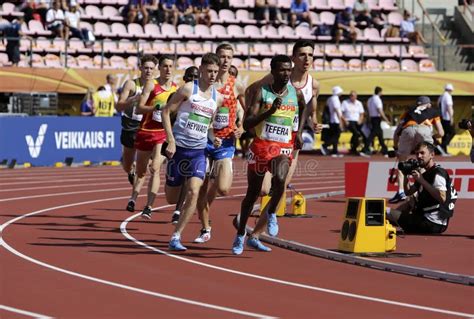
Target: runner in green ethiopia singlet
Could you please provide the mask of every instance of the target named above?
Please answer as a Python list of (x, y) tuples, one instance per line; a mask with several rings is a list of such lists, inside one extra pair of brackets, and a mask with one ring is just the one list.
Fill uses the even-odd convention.
[[(292, 130), (294, 117), (298, 114), (298, 100), (295, 87), (287, 84), (287, 91), (286, 95), (282, 96), (282, 103), (275, 113), (260, 123), (255, 127), (256, 137), (253, 142), (251, 148), (254, 154), (261, 159), (273, 157), (280, 154), (268, 154), (268, 146), (274, 145), (280, 147), (282, 151), (285, 149), (292, 148)], [(263, 113), (272, 107), (273, 101), (279, 96), (274, 93), (269, 85), (262, 86), (262, 107), (259, 112)]]

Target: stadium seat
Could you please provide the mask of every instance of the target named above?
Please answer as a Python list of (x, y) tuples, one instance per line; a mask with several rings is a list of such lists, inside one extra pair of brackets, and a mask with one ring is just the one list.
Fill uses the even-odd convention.
[(165, 38), (162, 34), (160, 29), (158, 25), (150, 23), (144, 26), (144, 32), (148, 38), (155, 39), (163, 39)]
[(325, 71), (323, 70), (329, 71), (330, 69), (330, 65), (328, 61), (324, 59), (318, 58), (313, 60), (313, 69), (316, 71)]
[(237, 69), (242, 69), (244, 67), (244, 63), (242, 59), (234, 57), (232, 63)]
[(388, 14), (388, 23), (396, 26), (400, 26), (400, 24), (403, 20), (403, 18), (401, 14), (397, 11), (393, 11)]
[(268, 25), (261, 27), (261, 32), (263, 36), (267, 39), (276, 40), (282, 38), (278, 35), (278, 31), (277, 30), (274, 26)]
[(283, 43), (272, 43), (270, 46), (270, 50), (272, 55), (281, 54), (288, 54), (287, 50), (287, 45)]
[(256, 20), (250, 17), (250, 14), (248, 10), (244, 9), (238, 9), (236, 12), (236, 18), (240, 23), (249, 24), (256, 24), (257, 22)]
[(348, 62), (348, 70), (351, 71), (362, 71), (363, 62), (359, 59), (350, 59)]
[(402, 71), (411, 72), (418, 72), (418, 65), (414, 60), (408, 59), (404, 59), (403, 61), (402, 59), (401, 65)]
[(40, 36), (51, 36), (52, 34), (52, 32), (48, 30), (45, 30), (42, 23), (40, 21), (34, 20), (30, 20), (28, 23), (28, 28), (30, 32), (30, 34), (32, 34)]
[(122, 38), (127, 37), (125, 38), (130, 38), (133, 36), (129, 34), (126, 26), (122, 23), (118, 22), (114, 22), (111, 26), (111, 31), (114, 36)]
[(46, 67), (57, 68), (62, 68), (63, 66), (62, 64), (59, 56), (54, 54), (47, 54), (44, 58), (44, 63)]
[(292, 27), (285, 25), (283, 25), (278, 28), (278, 33), (280, 37), (280, 39), (297, 40), (298, 38), (299, 37), (295, 35), (293, 28), (290, 28)]
[(385, 28), (381, 30), (381, 37), (383, 37), (384, 38), (386, 42), (395, 43), (397, 43), (402, 42), (402, 38), (398, 37), (385, 37), (386, 33), (388, 29), (389, 28)]
[(320, 45), (316, 44), (315, 45), (314, 50), (314, 54), (312, 54), (316, 57), (323, 57), (324, 55), (324, 51)]
[(391, 51), (394, 55), (396, 57), (400, 57), (401, 54), (402, 58), (407, 58), (411, 57), (411, 55), (407, 50), (407, 48), (403, 45), (391, 45)]
[(293, 0), (277, 0), (277, 7), (284, 9), (290, 9), (291, 5), (291, 1)]
[(131, 37), (136, 38), (148, 38), (149, 36), (149, 35), (145, 33), (143, 27), (139, 24), (135, 23), (131, 23), (127, 25), (128, 32)]
[(377, 28), (366, 28), (364, 31), (364, 36), (368, 42), (384, 42), (384, 38), (382, 37), (381, 36)]
[(312, 11), (310, 11), (310, 18), (312, 22), (313, 25), (320, 25), (320, 21), (319, 16), (316, 12)]
[(47, 39), (43, 37), (40, 37), (36, 39), (35, 44), (33, 47), (33, 52), (37, 53), (48, 52), (52, 45), (51, 44), (51, 40)]
[(381, 10), (388, 11), (395, 11), (398, 9), (394, 4), (394, 0), (379, 0), (379, 6)]
[(264, 71), (272, 69), (271, 68), (271, 58), (266, 58), (262, 59), (261, 63), (261, 67)]
[(399, 62), (393, 59), (387, 59), (383, 61), (383, 68), (385, 72), (399, 72), (400, 70), (400, 66)]
[(201, 55), (205, 53), (205, 52), (203, 49), (201, 42), (192, 41), (188, 41), (185, 45), (185, 50), (190, 53), (196, 55)]
[(382, 58), (390, 58), (395, 56), (390, 50), (389, 46), (385, 45), (374, 45), (373, 48), (373, 50), (377, 55), (378, 56)]
[[(117, 46), (116, 42), (109, 39), (104, 39), (102, 43), (103, 43), (103, 51), (106, 53), (116, 53), (117, 51)], [(102, 46), (100, 42), (96, 42), (97, 44), (98, 45), (94, 45), (94, 52), (99, 53), (101, 53), (102, 49)]]
[(95, 55), (93, 59), (93, 67), (96, 68), (101, 68), (103, 64), (103, 67), (107, 67), (110, 66), (109, 61), (107, 57), (103, 57), (99, 55)]
[(194, 66), (198, 66), (196, 67), (200, 66), (202, 59), (202, 57), (196, 57), (193, 62), (194, 62)]
[(81, 18), (85, 19), (102, 20), (107, 19), (103, 14), (99, 7), (98, 7), (94, 5), (87, 5), (85, 8), (85, 13), (83, 17)]
[(198, 38), (194, 32), (194, 28), (190, 25), (186, 24), (181, 24), (177, 26), (178, 36), (179, 38), (188, 39), (194, 39)]
[(130, 54), (134, 54), (137, 53), (136, 41), (131, 41), (127, 39), (121, 39), (118, 43), (118, 51), (116, 51), (120, 54), (126, 53)]
[(219, 24), (223, 22), (219, 17), (219, 14), (215, 11), (217, 10), (211, 9), (210, 9), (209, 13), (211, 18), (211, 22), (214, 24)]
[(115, 56), (111, 56), (109, 60), (110, 62), (110, 67), (116, 69), (124, 69), (128, 68), (128, 66), (125, 59), (123, 57), (113, 55)]
[(378, 60), (374, 59), (368, 59), (365, 64), (365, 70), (371, 72), (381, 72), (383, 67), (382, 63)]
[(93, 26), (88, 22), (84, 21), (80, 21), (80, 24), (79, 25), (81, 29), (84, 28), (88, 30), (93, 32), (94, 30)]
[(152, 44), (153, 43), (146, 40), (139, 40), (138, 42), (137, 40), (138, 49), (141, 53), (142, 54), (155, 54), (155, 52), (153, 49)]
[(412, 54), (413, 57), (416, 58), (424, 59), (429, 57), (429, 55), (425, 53), (424, 47), (422, 46), (414, 45), (410, 45), (408, 50), (410, 54)]
[(214, 37), (212, 36), (210, 28), (207, 25), (199, 24), (197, 25), (196, 25), (194, 30), (196, 38), (202, 39), (205, 40), (214, 39)]
[(177, 60), (176, 66), (178, 70), (184, 70), (189, 67), (194, 65), (194, 61), (191, 58), (187, 57), (179, 57)]
[(265, 38), (265, 36), (261, 34), (260, 28), (254, 25), (246, 25), (244, 28), (244, 33), (246, 37), (252, 40), (260, 40)]
[[(246, 8), (247, 6), (246, 1), (244, 0), (230, 0), (229, 3), (230, 7), (238, 9), (239, 8)], [(223, 10), (222, 8), (221, 12)]]
[(2, 10), (0, 10), (0, 15), (3, 16), (9, 16), (16, 17), (23, 16), (24, 14), (23, 12), (17, 11), (15, 10), (15, 6), (14, 4), (9, 2), (5, 2), (2, 6)]
[(210, 29), (212, 37), (216, 39), (228, 39), (230, 38), (225, 27), (221, 25), (212, 25)]
[(8, 55), (6, 53), (0, 52), (0, 66), (10, 66), (11, 64), (8, 59)]
[(163, 36), (164, 37), (168, 39), (176, 39), (181, 38), (176, 29), (173, 25), (165, 23), (164, 22), (161, 26), (161, 33)]
[(64, 52), (66, 47), (66, 41), (61, 38), (60, 38), (57, 37), (52, 40), (52, 45), (50, 53), (51, 52)]
[(327, 24), (325, 25), (330, 26), (334, 25), (335, 19), (335, 14), (329, 11), (324, 11), (320, 13), (320, 23), (323, 24)]
[(20, 51), (22, 52), (26, 52), (31, 50), (32, 48), (33, 43), (28, 39), (24, 38), (23, 37), (20, 41)]
[(18, 64), (19, 67), (30, 67), (30, 57), (23, 54), (21, 54), (20, 58), (20, 62)]
[(271, 49), (269, 45), (264, 43), (254, 43), (256, 44), (252, 44), (252, 48), (251, 51), (252, 55), (267, 56), (271, 55)]
[(349, 7), (353, 8), (354, 4), (357, 1), (355, 0), (344, 0), (344, 5), (345, 7)]
[(109, 20), (111, 21), (115, 21), (119, 22), (124, 20), (124, 19), (120, 14), (117, 8), (116, 8), (112, 6), (104, 6), (102, 10), (103, 16), (104, 18)]
[(137, 69), (139, 65), (139, 61), (137, 57), (138, 56), (132, 55), (127, 58), (127, 65), (129, 69)]
[(316, 36), (312, 35), (312, 31), (307, 24), (303, 24), (298, 26), (295, 29), (295, 35), (300, 39), (310, 40), (314, 40)]
[(161, 54), (169, 54), (174, 53), (174, 43), (172, 47), (169, 46), (171, 45), (167, 42), (161, 41), (156, 41), (154, 42), (153, 43), (153, 48), (155, 51), (155, 55), (156, 53)]
[(80, 68), (85, 68), (87, 69), (94, 68), (94, 64), (92, 59), (89, 56), (85, 55), (80, 55), (76, 57), (77, 66)]
[(229, 36), (230, 37), (234, 39), (244, 39), (242, 38), (248, 39), (248, 37), (249, 36), (245, 35), (243, 28), (238, 25), (229, 25), (227, 28), (227, 32)]
[(344, 0), (330, 0), (329, 3), (329, 4), (332, 9), (337, 11), (344, 10), (345, 8)]
[(42, 56), (38, 54), (33, 54), (32, 57), (32, 67), (36, 67), (40, 68), (45, 67), (45, 65)]
[(73, 38), (69, 40), (69, 47), (70, 53), (90, 54), (91, 53), (93, 52), (92, 48), (85, 48), (83, 41), (77, 38)]
[(327, 56), (332, 58), (337, 57), (342, 57), (343, 55), (343, 54), (339, 48), (334, 44), (326, 44), (324, 47), (325, 53)]
[(250, 52), (250, 47), (248, 43), (237, 43), (235, 46), (235, 51), (236, 55), (238, 55), (249, 56)]
[(94, 34), (98, 36), (105, 37), (110, 37), (114, 36), (114, 33), (111, 32), (110, 29), (109, 25), (103, 22), (96, 22), (94, 25)]
[(359, 45), (353, 46), (355, 45), (347, 44), (341, 44), (339, 47), (340, 52), (345, 56), (343, 57), (351, 58), (355, 58), (360, 56), (361, 54), (361, 46)]
[(434, 63), (432, 60), (428, 59), (421, 59), (419, 63), (419, 68), (420, 72), (436, 72), (436, 68)]
[(330, 63), (331, 67), (331, 71), (347, 71), (348, 69), (347, 65), (345, 61), (341, 59), (333, 59)]
[(368, 4), (370, 10), (378, 11), (380, 10), (380, 6), (378, 4), (378, 0), (366, 0), (368, 1), (364, 1)]
[(375, 58), (377, 57), (377, 53), (374, 51), (372, 46), (368, 44), (363, 44), (361, 48), (361, 55), (365, 58)]
[(228, 9), (221, 9), (219, 12), (219, 19), (223, 22), (230, 24), (234, 24), (239, 23), (239, 21), (235, 16), (234, 12)]
[(261, 71), (262, 69), (262, 65), (260, 61), (258, 59), (254, 58), (250, 58), (246, 60), (244, 64), (247, 66), (249, 70), (256, 71)]
[(312, 9), (321, 10), (330, 10), (331, 8), (329, 4), (328, 6), (328, 1), (326, 0), (312, 0), (310, 6)]

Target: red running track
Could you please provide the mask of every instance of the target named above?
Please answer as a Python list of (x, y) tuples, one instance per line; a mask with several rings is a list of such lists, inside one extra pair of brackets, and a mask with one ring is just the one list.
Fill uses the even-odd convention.
[[(465, 286), (369, 269), (308, 256), (274, 247), (272, 253), (262, 253), (245, 249), (243, 256), (232, 256), (230, 249), (235, 233), (231, 221), (238, 209), (247, 184), (242, 161), (236, 160), (234, 185), (231, 196), (217, 200), (212, 207), (213, 238), (204, 245), (191, 244), (200, 227), (196, 217), (186, 229), (182, 237), (189, 251), (178, 254), (169, 254), (166, 248), (173, 227), (169, 222), (172, 208), (164, 203), (164, 197), (159, 195), (155, 205), (158, 209), (150, 222), (135, 218), (124, 210), (130, 190), (125, 174), (118, 167), (17, 169), (0, 171), (0, 216), (2, 224), (2, 279), (1, 302), (5, 307), (0, 309), (1, 318), (59, 317), (64, 318), (222, 318), (269, 317), (294, 318), (462, 318), (474, 317), (473, 288)], [(401, 244), (408, 240), (414, 247), (409, 252), (423, 252), (423, 258), (396, 260), (437, 269), (443, 268), (472, 275), (473, 258), (472, 241), (472, 220), (468, 206), (462, 206), (450, 226), (455, 233), (466, 236), (431, 238), (416, 236), (397, 240)], [(324, 248), (335, 248), (344, 204), (339, 198), (308, 201), (308, 211), (318, 216), (305, 219), (280, 219), (281, 237)], [(307, 194), (344, 190), (343, 160), (332, 161), (304, 156), (293, 185)], [(434, 239), (436, 244), (457, 239), (464, 251), (442, 252), (447, 260), (436, 263), (436, 258), (425, 258)], [(137, 207), (141, 208), (145, 199), (141, 197)]]

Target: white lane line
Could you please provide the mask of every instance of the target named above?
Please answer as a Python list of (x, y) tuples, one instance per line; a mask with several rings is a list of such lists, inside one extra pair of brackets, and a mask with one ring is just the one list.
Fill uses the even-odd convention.
[[(206, 308), (250, 317), (270, 319), (271, 318), (276, 318), (267, 315), (249, 312), (237, 309), (197, 301), (160, 293), (106, 280), (91, 276), (86, 275), (58, 267), (38, 260), (24, 254), (16, 250), (3, 240), (3, 235), (0, 239), (0, 245), (15, 255), (28, 261), (49, 269), (80, 278), (103, 284), (156, 297)], [(58, 206), (49, 208), (25, 214), (15, 218), (5, 223), (0, 226), (0, 233), (3, 233), (6, 227), (22, 219), (49, 211), (83, 205), (96, 203), (100, 202), (117, 200), (127, 198), (122, 196), (113, 198), (88, 201)]]
[[(36, 187), (16, 188), (12, 188), (0, 190), (0, 193), (4, 192), (27, 191), (32, 190), (51, 189), (60, 188), (81, 187), (85, 187), (89, 188), (92, 186), (116, 185), (117, 185), (117, 182), (107, 182), (105, 183), (92, 183), (78, 184), (60, 185), (42, 186)], [(343, 182), (343, 179), (335, 180), (331, 178), (330, 180), (323, 179), (318, 179), (317, 183), (318, 185), (335, 183), (339, 182)], [(233, 184), (248, 184), (246, 179), (233, 180)], [(292, 185), (296, 185), (313, 184), (315, 183), (314, 178), (310, 178), (313, 180), (312, 182), (300, 182), (292, 183)], [(121, 179), (116, 180), (124, 183), (123, 184), (127, 183)], [(145, 182), (146, 184), (148, 181), (148, 176)], [(305, 180), (301, 178), (300, 180)], [(164, 180), (164, 178), (161, 179)]]
[[(96, 193), (103, 192), (110, 192), (115, 191), (130, 190), (131, 186), (127, 187), (103, 189), (95, 190), (79, 191), (75, 191), (59, 193), (47, 194), (31, 195), (27, 196), (15, 197), (0, 199), (0, 202), (7, 202), (11, 201), (20, 200), (40, 198), (60, 196), (80, 194)], [(323, 189), (334, 189), (344, 187), (343, 184), (339, 186), (327, 186)], [(236, 186), (231, 189), (246, 189), (247, 185), (242, 186)], [(311, 190), (315, 188), (305, 188), (299, 189), (298, 187), (297, 191)], [(292, 183), (292, 185), (309, 184), (314, 184), (312, 183)], [(163, 195), (163, 193), (159, 193), (156, 195)], [(335, 183), (344, 181), (334, 181)], [(160, 186), (161, 190), (163, 186)]]
[(51, 319), (54, 317), (51, 317), (41, 314), (28, 311), (4, 305), (0, 305), (0, 309), (11, 312), (27, 316), (39, 319)]
[[(127, 224), (141, 214), (139, 213), (126, 218), (120, 226), (120, 230), (125, 237), (135, 243), (155, 252), (193, 264), (213, 269), (238, 275), (266, 281), (294, 287), (302, 288), (351, 298), (386, 304), (431, 312), (446, 314), (460, 317), (473, 318), (474, 314), (470, 314), (437, 308), (413, 304), (401, 302), (385, 299), (356, 294), (313, 286), (273, 278), (239, 271), (202, 262), (177, 255), (158, 249), (136, 239), (127, 232)], [(173, 206), (175, 205), (167, 205), (155, 208), (156, 210)], [(232, 195), (229, 197), (236, 197), (243, 196), (246, 194), (241, 194), (237, 195)], [(225, 198), (220, 196), (217, 200)]]

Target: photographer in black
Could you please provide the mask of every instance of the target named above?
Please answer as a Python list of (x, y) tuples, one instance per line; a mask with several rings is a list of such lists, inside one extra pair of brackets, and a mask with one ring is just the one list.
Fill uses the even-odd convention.
[(399, 169), (406, 175), (411, 175), (416, 182), (409, 187), (408, 178), (405, 178), (404, 185), (405, 194), (409, 196), (406, 201), (398, 207), (387, 212), (387, 217), (390, 222), (397, 224), (407, 233), (441, 234), (447, 229), (449, 219), (453, 214), (455, 201), (457, 197), (456, 191), (452, 188), (450, 177), (446, 170), (434, 162), (434, 145), (428, 142), (421, 142), (415, 148), (416, 160), (411, 160), (399, 163)]

